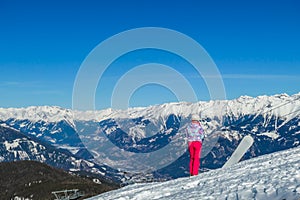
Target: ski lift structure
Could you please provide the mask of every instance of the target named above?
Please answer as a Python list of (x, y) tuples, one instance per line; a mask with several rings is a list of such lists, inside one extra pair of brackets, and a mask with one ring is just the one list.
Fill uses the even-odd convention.
[(78, 190), (80, 189), (71, 189), (69, 190), (53, 191), (52, 193), (55, 197), (55, 199), (53, 200), (74, 200), (79, 199), (79, 198), (84, 196), (85, 195), (84, 192), (80, 191)]

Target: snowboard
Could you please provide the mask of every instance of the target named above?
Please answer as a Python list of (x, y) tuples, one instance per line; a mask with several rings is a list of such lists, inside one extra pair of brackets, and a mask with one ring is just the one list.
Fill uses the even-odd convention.
[(252, 137), (249, 135), (248, 135), (244, 137), (238, 146), (229, 159), (223, 166), (222, 168), (226, 168), (231, 166), (239, 162), (239, 161), (247, 151), (252, 145), (254, 141)]

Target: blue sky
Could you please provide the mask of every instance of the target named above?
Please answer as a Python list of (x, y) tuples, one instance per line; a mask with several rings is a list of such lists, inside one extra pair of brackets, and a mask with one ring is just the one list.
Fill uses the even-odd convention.
[[(271, 95), (281, 93), (294, 94), (300, 92), (300, 4), (298, 0), (252, 1), (202, 1), (198, 0), (190, 1), (133, 0), (89, 1), (33, 1), (1, 0), (0, 6), (0, 107), (24, 107), (34, 105), (55, 105), (67, 108), (72, 108), (72, 99), (73, 85), (78, 71), (85, 58), (99, 43), (116, 34), (130, 29), (144, 27), (162, 27), (178, 31), (192, 38), (204, 47), (216, 64), (223, 78), (228, 100), (244, 95), (254, 96), (263, 95)], [(127, 70), (119, 70), (123, 67), (128, 70), (133, 66), (149, 62), (160, 62), (179, 69), (180, 73), (187, 77), (195, 90), (199, 100), (209, 100), (210, 96), (201, 77), (193, 75), (189, 64), (173, 55), (152, 50), (146, 50), (125, 56), (117, 60), (111, 68), (104, 75), (104, 82), (98, 88), (96, 94), (96, 109), (109, 108), (112, 90), (118, 79)], [(167, 102), (176, 101), (175, 95), (167, 88), (151, 84), (140, 88), (134, 93), (129, 101), (130, 106), (144, 106)]]

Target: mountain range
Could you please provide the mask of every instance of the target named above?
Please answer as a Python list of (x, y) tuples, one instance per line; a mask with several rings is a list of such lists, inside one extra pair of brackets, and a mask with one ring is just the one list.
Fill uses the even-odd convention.
[[(274, 152), (298, 146), (300, 141), (300, 93), (293, 95), (282, 94), (271, 96), (265, 96), (253, 97), (245, 96), (232, 100), (201, 101), (196, 103), (180, 102), (157, 105), (146, 107), (130, 108), (126, 110), (116, 110), (112, 109), (89, 111), (79, 111), (52, 106), (35, 106), (24, 108), (0, 108), (0, 131), (1, 135), (0, 152), (0, 161), (5, 162), (20, 160), (37, 160), (70, 171), (87, 172), (121, 182), (132, 182), (170, 179), (187, 176), (189, 159), (184, 134), (184, 130), (190, 119), (191, 114), (195, 113), (199, 115), (207, 136), (203, 143), (201, 166), (202, 170), (208, 170), (222, 167), (245, 135), (251, 135), (254, 139), (254, 144), (242, 159), (247, 159)], [(163, 149), (172, 152), (166, 159), (158, 154), (151, 161), (151, 155)], [(142, 156), (142, 160), (135, 155)], [(176, 141), (172, 147), (172, 141)]]

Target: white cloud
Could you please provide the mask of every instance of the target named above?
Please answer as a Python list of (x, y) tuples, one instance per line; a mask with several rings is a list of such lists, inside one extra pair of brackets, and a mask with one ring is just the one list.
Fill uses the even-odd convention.
[(34, 95), (63, 95), (64, 93), (63, 91), (57, 90), (48, 90), (44, 89), (46, 90), (41, 90), (31, 91), (30, 93)]
[(17, 81), (2, 81), (4, 82), (0, 82), (0, 87), (40, 87), (41, 85), (41, 83), (37, 81), (23, 81), (25, 82)]
[(20, 82), (8, 81), (3, 81), (5, 82), (0, 82), (0, 86), (17, 86), (22, 84)]
[[(298, 79), (299, 81), (300, 77), (300, 76), (290, 75), (284, 75), (266, 74), (223, 74), (222, 73), (221, 78), (226, 79)], [(220, 78), (220, 76), (216, 76), (212, 75), (210, 76), (206, 76), (206, 78)]]

